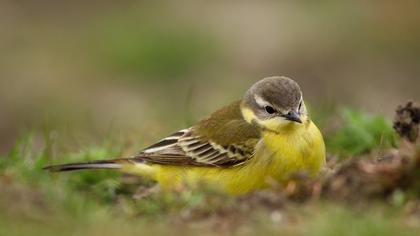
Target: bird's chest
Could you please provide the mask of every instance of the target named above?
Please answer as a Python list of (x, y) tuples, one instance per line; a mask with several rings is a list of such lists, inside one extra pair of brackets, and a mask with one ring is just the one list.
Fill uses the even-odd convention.
[(280, 134), (273, 133), (265, 134), (260, 145), (259, 154), (266, 166), (267, 174), (278, 180), (285, 180), (292, 174), (298, 172), (308, 172), (308, 174), (313, 175), (314, 169), (317, 169), (316, 159), (323, 155), (321, 153), (317, 154), (316, 139), (311, 133), (304, 130), (296, 130), (295, 132)]

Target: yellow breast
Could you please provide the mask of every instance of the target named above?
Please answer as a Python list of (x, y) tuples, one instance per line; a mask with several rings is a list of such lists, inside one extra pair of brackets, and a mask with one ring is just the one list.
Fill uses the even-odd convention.
[(268, 158), (271, 162), (270, 169), (270, 176), (279, 181), (284, 181), (288, 179), (291, 174), (298, 172), (303, 172), (313, 176), (317, 174), (325, 163), (325, 147), (322, 135), (317, 127), (310, 121), (303, 125), (297, 124), (293, 124), (289, 127), (283, 128), (281, 133), (264, 132), (263, 136), (264, 144), (260, 150), (262, 159)]

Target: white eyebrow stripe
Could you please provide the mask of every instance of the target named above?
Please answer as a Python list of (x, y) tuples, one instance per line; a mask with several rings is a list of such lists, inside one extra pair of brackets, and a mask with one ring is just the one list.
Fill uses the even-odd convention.
[(258, 95), (256, 94), (255, 93), (254, 98), (256, 102), (260, 107), (271, 106), (271, 104)]

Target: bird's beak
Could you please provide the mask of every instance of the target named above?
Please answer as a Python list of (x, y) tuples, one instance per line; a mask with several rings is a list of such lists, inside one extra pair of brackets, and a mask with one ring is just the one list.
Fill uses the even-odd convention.
[(282, 116), (287, 120), (296, 122), (301, 123), (302, 123), (302, 121), (299, 114), (298, 113), (294, 111), (291, 111), (286, 114)]

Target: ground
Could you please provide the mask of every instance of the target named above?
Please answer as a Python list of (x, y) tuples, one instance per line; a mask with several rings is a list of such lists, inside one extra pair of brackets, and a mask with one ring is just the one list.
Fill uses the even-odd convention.
[[(390, 122), (382, 118), (348, 110), (333, 113), (331, 119), (338, 119), (340, 124), (327, 134), (328, 166), (318, 178), (310, 180), (304, 175), (297, 174), (284, 189), (274, 185), (272, 189), (237, 197), (228, 196), (208, 188), (192, 189), (187, 188), (168, 193), (161, 192), (153, 183), (135, 177), (104, 170), (99, 171), (52, 174), (41, 169), (49, 162), (54, 148), (46, 141), (43, 149), (36, 150), (34, 133), (25, 134), (17, 142), (12, 151), (0, 161), (0, 209), (0, 235), (113, 235), (117, 234), (136, 235), (143, 233), (210, 234), (217, 233), (222, 235), (263, 233), (268, 234), (306, 235), (416, 235), (420, 227), (420, 184), (419, 177), (420, 159), (418, 130), (419, 124), (419, 107), (412, 102), (398, 108), (394, 126), (401, 138), (397, 137)], [(108, 143), (66, 155), (65, 160), (69, 161), (106, 158), (121, 153), (122, 148)], [(365, 142), (358, 142), (362, 137)]]

